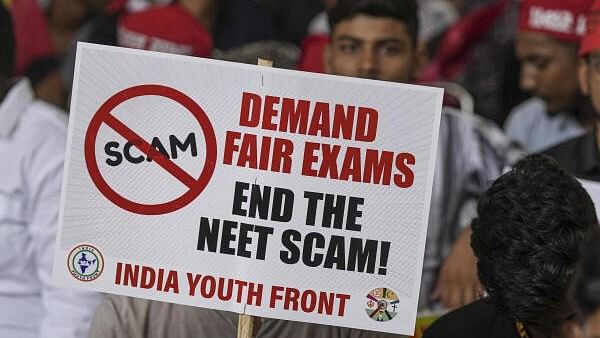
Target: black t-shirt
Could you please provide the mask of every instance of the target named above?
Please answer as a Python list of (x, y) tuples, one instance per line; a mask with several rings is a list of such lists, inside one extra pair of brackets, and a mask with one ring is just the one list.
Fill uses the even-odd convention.
[(579, 178), (596, 181), (600, 181), (600, 155), (596, 143), (594, 132), (589, 132), (584, 135), (564, 142), (542, 152), (554, 158), (564, 167), (566, 171)]
[(424, 338), (520, 338), (517, 328), (516, 320), (511, 320), (497, 309), (488, 299), (483, 299), (470, 304), (449, 313), (436, 320), (424, 333)]

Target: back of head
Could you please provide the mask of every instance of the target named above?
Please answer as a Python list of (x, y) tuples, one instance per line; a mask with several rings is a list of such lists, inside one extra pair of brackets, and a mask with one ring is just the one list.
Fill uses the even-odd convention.
[(579, 316), (585, 320), (591, 316), (600, 309), (600, 230), (594, 232), (585, 246), (582, 255), (577, 276), (573, 285), (573, 294)]
[(13, 76), (15, 64), (15, 43), (14, 34), (11, 15), (7, 9), (0, 3), (0, 87), (2, 87), (2, 83)]
[(328, 13), (330, 27), (333, 33), (337, 24), (342, 21), (350, 19), (358, 15), (365, 15), (377, 17), (389, 17), (401, 21), (405, 24), (410, 35), (414, 46), (416, 46), (419, 31), (418, 6), (416, 0), (338, 0), (336, 5)]
[(548, 335), (558, 331), (562, 323), (573, 314), (566, 296), (580, 253), (581, 245), (591, 229), (598, 226), (597, 218), (592, 200), (576, 179), (566, 173), (552, 158), (538, 154), (529, 156), (517, 163), (511, 171), (499, 177), (481, 198), (478, 207), (478, 216), (473, 222), (472, 246), (478, 259), (478, 271), (480, 279), (495, 305), (511, 319), (518, 320)]

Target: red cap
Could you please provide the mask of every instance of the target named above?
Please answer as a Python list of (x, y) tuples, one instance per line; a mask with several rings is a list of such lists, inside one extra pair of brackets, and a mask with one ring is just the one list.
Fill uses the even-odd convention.
[(42, 57), (54, 55), (54, 49), (52, 45), (46, 18), (36, 0), (20, 0), (18, 1), (12, 1), (12, 16), (14, 24), (16, 42), (16, 75), (22, 75), (25, 71), (27, 66), (33, 61)]
[(579, 42), (585, 31), (586, 15), (594, 0), (522, 0), (519, 11), (519, 31), (528, 31), (544, 33), (561, 40), (571, 42)]
[(178, 4), (156, 7), (140, 12), (125, 16), (119, 21), (117, 42), (118, 46), (178, 54), (205, 57), (210, 56), (212, 51), (212, 38), (210, 34), (196, 18)]
[(592, 51), (596, 49), (600, 49), (600, 0), (596, 0), (591, 9), (588, 13), (586, 23), (586, 32), (581, 41), (581, 44), (579, 52), (580, 56), (584, 56), (588, 54)]

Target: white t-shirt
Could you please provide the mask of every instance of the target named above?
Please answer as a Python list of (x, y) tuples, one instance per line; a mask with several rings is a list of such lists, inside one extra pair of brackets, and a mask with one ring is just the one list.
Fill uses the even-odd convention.
[(101, 294), (55, 288), (52, 278), (52, 268), (56, 235), (63, 165), (67, 131), (65, 114), (50, 104), (34, 99), (29, 80), (23, 79), (14, 86), (0, 104), (0, 337), (87, 337), (91, 318), (101, 299)]

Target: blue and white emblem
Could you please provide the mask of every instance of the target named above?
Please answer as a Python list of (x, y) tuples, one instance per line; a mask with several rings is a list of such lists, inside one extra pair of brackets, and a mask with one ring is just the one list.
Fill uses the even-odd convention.
[(88, 244), (77, 245), (74, 249), (72, 249), (68, 257), (68, 267), (72, 276), (81, 281), (91, 281), (97, 279), (103, 271), (104, 265), (102, 254), (100, 252), (96, 247)]

